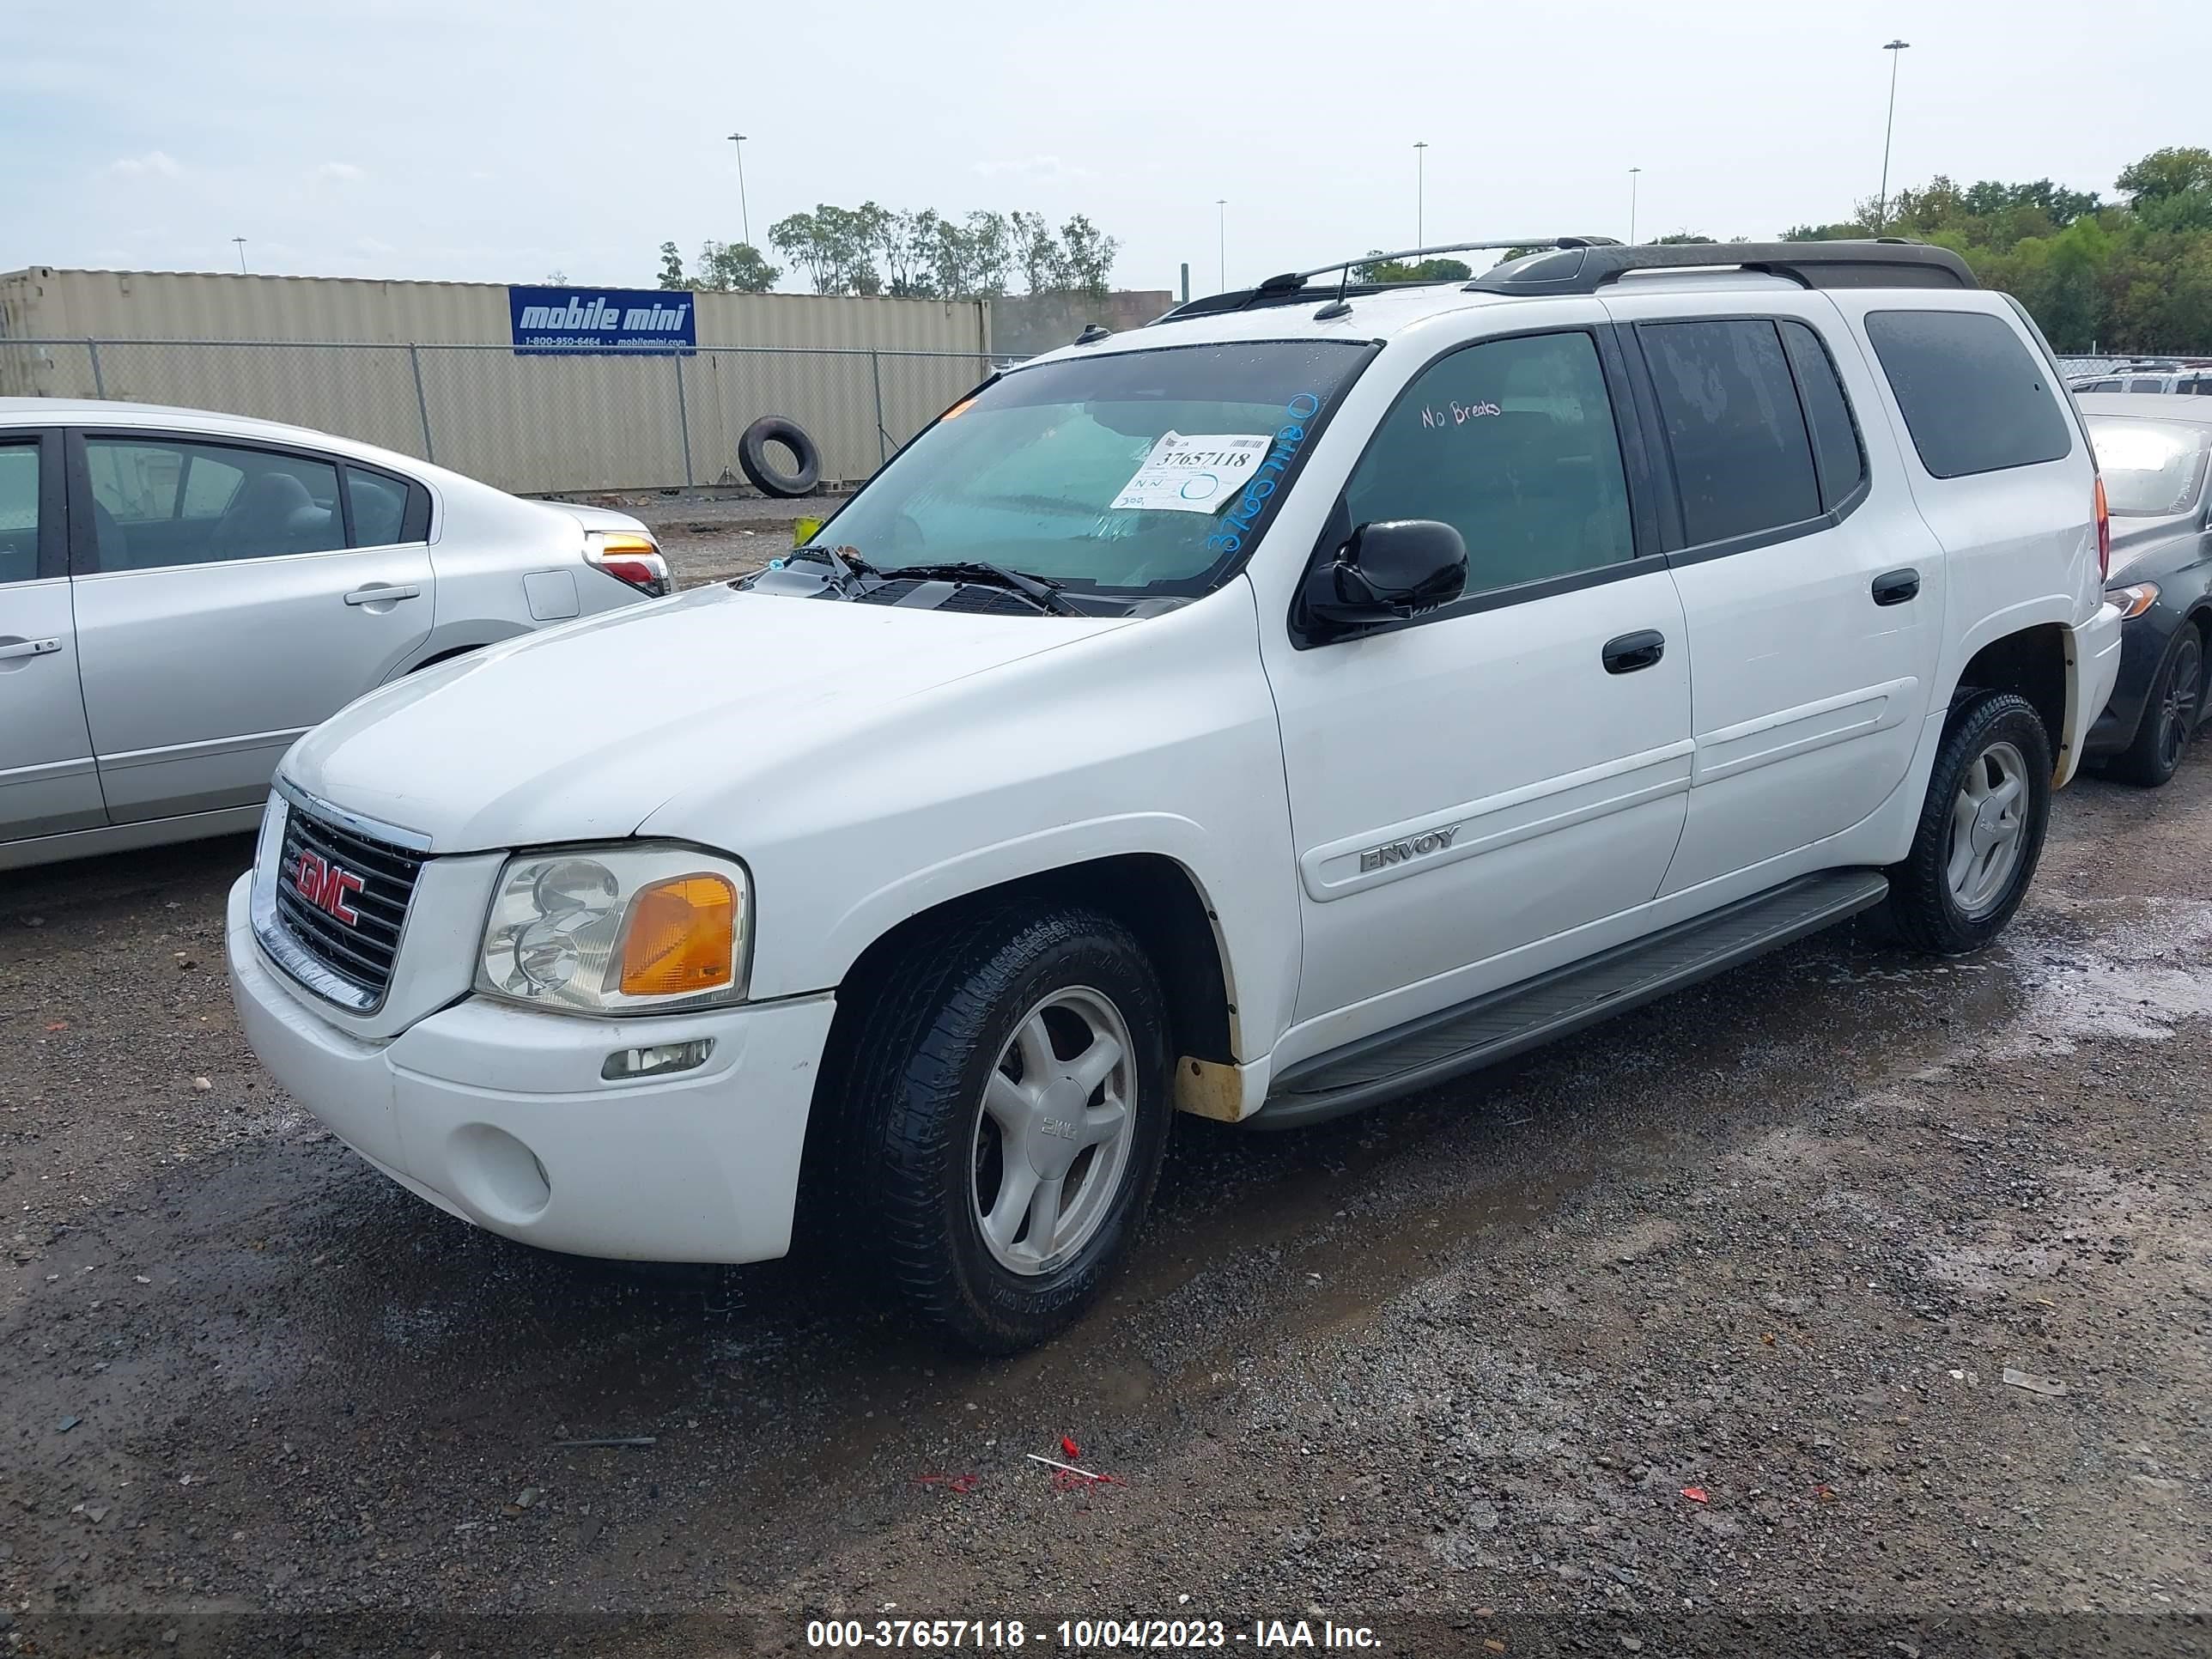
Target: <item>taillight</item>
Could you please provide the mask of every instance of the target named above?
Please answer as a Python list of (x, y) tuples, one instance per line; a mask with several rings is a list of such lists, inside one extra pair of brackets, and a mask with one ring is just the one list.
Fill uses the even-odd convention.
[(2100, 475), (2095, 481), (2094, 496), (2094, 509), (2097, 535), (2100, 575), (2100, 582), (2110, 574), (2111, 534), (2109, 514), (2105, 487)]
[(586, 532), (585, 551), (587, 561), (648, 597), (662, 597), (672, 589), (666, 562), (650, 537), (636, 532), (594, 531)]

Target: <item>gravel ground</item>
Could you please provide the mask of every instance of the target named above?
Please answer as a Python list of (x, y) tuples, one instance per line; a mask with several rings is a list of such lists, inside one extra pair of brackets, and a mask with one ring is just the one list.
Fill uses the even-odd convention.
[[(220, 898), (249, 849), (234, 840), (14, 875), (0, 890), (0, 1193), (13, 1271), (0, 1285), (0, 1622), (22, 1651), (751, 1653), (803, 1649), (808, 1618), (1018, 1620), (1048, 1650), (1064, 1618), (1224, 1620), (1224, 1647), (1259, 1649), (1264, 1619), (1368, 1626), (1386, 1652), (2200, 1652), (2212, 1593), (2212, 1166), (2205, 1137), (2212, 1060), (2212, 761), (2198, 756), (2157, 795), (2087, 781), (2061, 798), (2038, 887), (2006, 943), (1975, 959), (1932, 963), (1849, 931), (1811, 940), (1474, 1082), (1309, 1132), (1269, 1137), (1179, 1120), (1156, 1216), (1112, 1297), (1047, 1350), (989, 1364), (951, 1358), (805, 1261), (650, 1277), (537, 1253), (474, 1231), (405, 1195), (333, 1142), (261, 1073), (238, 1036), (222, 975)], [(1112, 1483), (1053, 1483), (1063, 1435)]]

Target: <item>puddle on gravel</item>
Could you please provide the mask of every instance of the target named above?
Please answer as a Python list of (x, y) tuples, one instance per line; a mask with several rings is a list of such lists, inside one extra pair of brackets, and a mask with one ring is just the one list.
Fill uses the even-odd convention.
[(2081, 1041), (2099, 1037), (2163, 1042), (2183, 1020), (2212, 1014), (2212, 902), (2157, 897), (2095, 902), (2051, 893), (2013, 933), (2002, 951), (2005, 969), (2027, 993), (2026, 1005), (1985, 1049), (1991, 1057), (2014, 1059), (2071, 1054)]

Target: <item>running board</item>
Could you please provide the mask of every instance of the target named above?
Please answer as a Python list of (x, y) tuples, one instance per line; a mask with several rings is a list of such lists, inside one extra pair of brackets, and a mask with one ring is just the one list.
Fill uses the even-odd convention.
[(1887, 877), (1874, 870), (1842, 870), (1805, 876), (1573, 964), (1313, 1058), (1277, 1078), (1267, 1102), (1247, 1122), (1258, 1128), (1291, 1127), (1314, 1123), (1435, 1085), (1503, 1060), (1809, 935), (1880, 902), (1889, 892)]

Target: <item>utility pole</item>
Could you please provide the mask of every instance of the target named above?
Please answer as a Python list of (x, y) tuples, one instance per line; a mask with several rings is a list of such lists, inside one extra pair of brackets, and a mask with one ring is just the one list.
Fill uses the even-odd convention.
[(749, 216), (743, 167), (742, 149), (746, 135), (734, 132), (727, 137), (736, 149), (738, 180), (740, 196), (741, 220), (741, 231), (745, 244), (750, 246)]
[(1631, 182), (1631, 208), (1628, 241), (1632, 245), (1636, 245), (1637, 204), (1638, 176), (1642, 170), (1640, 167), (1632, 167), (1628, 170)]
[(1220, 277), (1220, 288), (1223, 292), (1227, 290), (1225, 257), (1225, 198), (1217, 198), (1218, 221), (1218, 233)]
[(1894, 39), (1884, 46), (1883, 50), (1892, 55), (1892, 75), (1885, 131), (1885, 142), (1881, 187), (1875, 231), (1878, 236), (1887, 229), (1887, 178), (1890, 163), (1897, 82), (1898, 66), (1901, 52), (1909, 48), (1909, 43), (1900, 39)]
[(1429, 144), (1425, 141), (1416, 141), (1413, 145), (1417, 159), (1417, 234), (1413, 246), (1419, 247), (1425, 246), (1425, 152)]
[(247, 274), (247, 270), (244, 249), (247, 240), (242, 236), (234, 236), (231, 240), (237, 247), (240, 274)]

